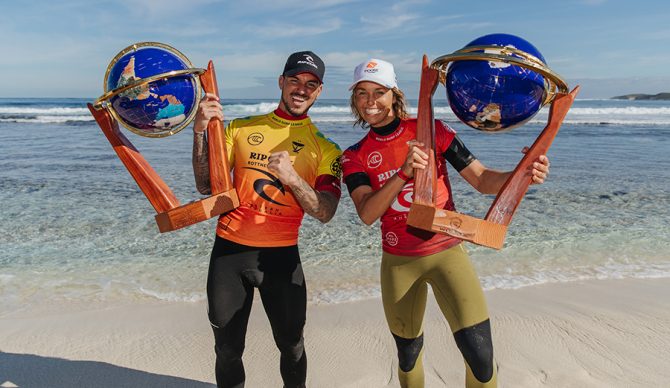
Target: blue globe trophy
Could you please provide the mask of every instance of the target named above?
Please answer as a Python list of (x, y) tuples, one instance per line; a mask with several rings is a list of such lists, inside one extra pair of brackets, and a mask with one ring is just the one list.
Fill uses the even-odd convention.
[(104, 94), (88, 107), (116, 153), (158, 214), (156, 220), (160, 232), (172, 231), (202, 221), (231, 210), (240, 204), (230, 178), (223, 128), (220, 121), (214, 119), (209, 123), (207, 131), (212, 196), (182, 205), (164, 181), (120, 130), (119, 123), (135, 134), (146, 137), (159, 138), (175, 134), (190, 124), (195, 117), (202, 91), (218, 94), (215, 71), (211, 60), (207, 69), (193, 68), (191, 62), (179, 51), (165, 44), (154, 42), (144, 42), (131, 45), (120, 52), (112, 59), (106, 71), (104, 83)]
[[(481, 245), (498, 249), (502, 248), (508, 226), (531, 181), (532, 163), (541, 155), (546, 154), (579, 90), (579, 85), (568, 93), (568, 86), (559, 75), (550, 70), (541, 54), (532, 44), (514, 35), (502, 34), (493, 34), (478, 38), (454, 53), (439, 57), (429, 65), (427, 57), (423, 58), (417, 117), (417, 139), (429, 149), (429, 167), (415, 172), (414, 197), (406, 224), (426, 230), (446, 234)], [(467, 125), (480, 131), (495, 132), (510, 130), (527, 122), (545, 105), (550, 105), (548, 123), (502, 187), (484, 219), (477, 218), (436, 207), (434, 198), (436, 178), (435, 157), (435, 137), (432, 98), (439, 81), (445, 85), (450, 106), (458, 118)]]

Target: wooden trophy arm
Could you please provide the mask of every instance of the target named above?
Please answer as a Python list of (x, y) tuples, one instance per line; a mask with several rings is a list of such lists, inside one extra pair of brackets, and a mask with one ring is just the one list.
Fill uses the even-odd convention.
[(486, 215), (485, 220), (495, 223), (505, 225), (509, 224), (517, 208), (526, 192), (532, 180), (531, 173), (532, 165), (539, 156), (546, 154), (552, 143), (580, 88), (578, 85), (568, 94), (558, 94), (552, 103), (550, 108), (548, 122), (546, 126), (525, 155), (518, 164), (501, 189)]
[[(214, 118), (209, 121), (207, 130), (208, 142), (208, 151), (210, 175), (211, 189), (212, 195), (221, 193), (230, 190), (232, 187), (225, 142), (225, 132), (221, 121)], [(218, 98), (219, 94), (213, 62), (210, 60), (206, 71), (200, 75), (200, 81), (205, 92), (215, 94)]]
[(90, 102), (87, 106), (118, 156), (156, 211), (159, 213), (165, 212), (181, 205), (178, 200), (168, 186), (140, 153), (119, 129), (118, 122), (112, 118), (107, 109), (96, 109)]
[(428, 58), (424, 54), (423, 59), (420, 86), (418, 103), (417, 122), (417, 141), (424, 143), (424, 149), (429, 156), (428, 165), (426, 169), (415, 169), (414, 174), (414, 195), (413, 200), (415, 204), (434, 206), (436, 191), (436, 184), (435, 133), (432, 101), (432, 97), (436, 89), (439, 79), (439, 74), (438, 70), (430, 68), (428, 64)]

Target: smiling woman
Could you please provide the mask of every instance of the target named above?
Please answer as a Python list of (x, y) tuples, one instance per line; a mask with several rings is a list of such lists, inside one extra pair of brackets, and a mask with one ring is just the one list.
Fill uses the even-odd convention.
[(382, 127), (392, 122), (394, 118), (403, 119), (408, 117), (404, 93), (397, 86), (397, 81), (392, 65), (384, 60), (374, 59), (356, 66), (355, 77), (358, 81), (353, 83), (348, 90), (353, 90), (350, 99), (350, 106), (355, 119), (354, 125), (364, 125), (378, 127)]
[(352, 97), (354, 101), (356, 112), (360, 112), (361, 119), (365, 121), (369, 126), (380, 127), (390, 124), (394, 120), (395, 116), (393, 109), (393, 105), (396, 100), (393, 90), (379, 85), (373, 82), (363, 81), (356, 86)]
[[(476, 273), (468, 255), (460, 240), (450, 236), (420, 230), (407, 225), (407, 218), (414, 188), (413, 178), (415, 169), (424, 169), (429, 163), (437, 163), (437, 178), (435, 182), (435, 203), (441, 209), (454, 210), (450, 183), (447, 175), (446, 162), (450, 163), (475, 189), (486, 193), (498, 191), (509, 174), (488, 169), (472, 155), (458, 138), (453, 130), (439, 120), (435, 120), (436, 156), (430, 155), (416, 139), (417, 121), (406, 117), (402, 92), (398, 89), (393, 65), (383, 60), (371, 59), (358, 65), (355, 70), (351, 98), (352, 111), (358, 122), (371, 129), (363, 139), (346, 150), (342, 158), (344, 179), (361, 221), (369, 225), (381, 219), (382, 248), (381, 277), (382, 300), (389, 328), (395, 340), (398, 352), (398, 376), (402, 387), (424, 387), (424, 375), (422, 363), (423, 345), (423, 322), (429, 283), (444, 316), (447, 320), (466, 365), (466, 387), (496, 387), (497, 371), (494, 362), (490, 323), (486, 301)], [(542, 155), (532, 173), (537, 183), (542, 183), (548, 171), (548, 160)]]

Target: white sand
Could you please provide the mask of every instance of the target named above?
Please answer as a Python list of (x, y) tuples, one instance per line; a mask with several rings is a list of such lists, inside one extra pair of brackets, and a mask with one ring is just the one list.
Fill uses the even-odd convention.
[[(487, 293), (491, 312), (500, 387), (670, 387), (670, 279), (600, 281), (541, 286)], [(204, 303), (164, 303), (103, 308), (96, 306), (55, 306), (39, 311), (24, 311), (0, 316), (0, 387), (213, 387), (213, 338), (207, 321)], [(385, 324), (380, 300), (309, 308), (306, 332), (309, 387), (397, 387), (394, 344)], [(446, 325), (432, 301), (426, 315), (425, 332), (426, 339), (425, 362), (427, 387), (462, 387), (464, 378), (462, 361)], [(249, 327), (245, 357), (248, 387), (280, 387), (277, 352), (272, 341), (269, 326), (260, 306), (256, 302)]]

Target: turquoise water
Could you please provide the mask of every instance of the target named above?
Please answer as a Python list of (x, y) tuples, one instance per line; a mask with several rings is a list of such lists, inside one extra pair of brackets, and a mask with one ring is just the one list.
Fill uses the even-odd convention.
[[(209, 253), (214, 235), (215, 219), (171, 233), (158, 234), (152, 208), (112, 150), (85, 107), (86, 99), (0, 99), (0, 314), (58, 301), (125, 301), (150, 300), (203, 301)], [(568, 282), (582, 279), (670, 277), (670, 103), (602, 100), (582, 100), (575, 103), (549, 152), (552, 168), (547, 184), (532, 187), (513, 218), (503, 251), (468, 245), (485, 288), (514, 288), (550, 282)], [(378, 273), (380, 249), (379, 225), (366, 226), (359, 221), (350, 199), (344, 195), (334, 220), (325, 226), (306, 216), (299, 240), (312, 303), (335, 303), (378, 295)], [(531, 144), (545, 123), (545, 110), (526, 126), (501, 134), (481, 134), (458, 123), (442, 101), (436, 101), (436, 115), (455, 127), (466, 144), (487, 166), (509, 170), (520, 160), (522, 147)], [(125, 132), (183, 203), (200, 198), (195, 189), (191, 167), (191, 136), (190, 129), (165, 139), (147, 139)], [(310, 112), (320, 129), (344, 148), (359, 140), (364, 131), (351, 125), (347, 100), (322, 100)], [(493, 198), (475, 193), (460, 177), (452, 176), (456, 206), (462, 212), (483, 218)], [(266, 112), (277, 107), (273, 100), (224, 100), (227, 119)]]

